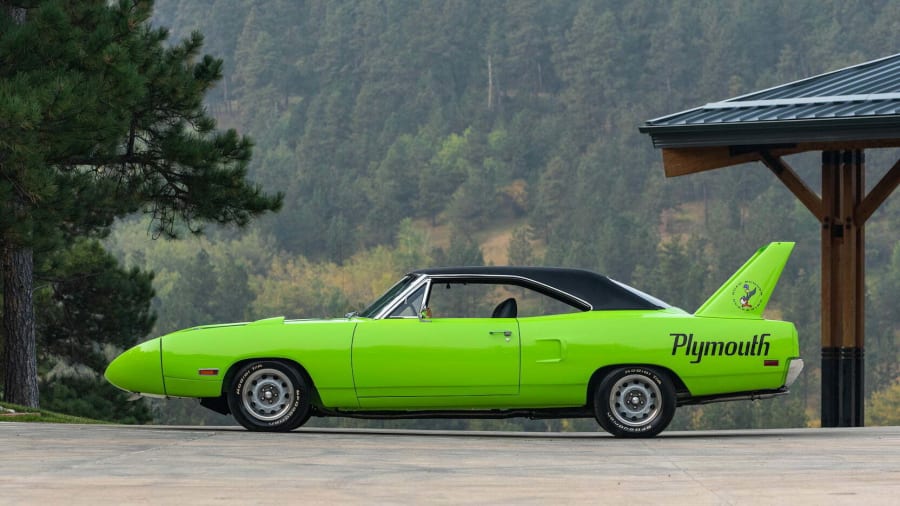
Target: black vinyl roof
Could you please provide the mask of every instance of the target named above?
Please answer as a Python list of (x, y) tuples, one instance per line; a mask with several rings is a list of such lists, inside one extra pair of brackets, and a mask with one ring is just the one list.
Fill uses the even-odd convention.
[(664, 148), (843, 141), (900, 138), (900, 54), (890, 56), (816, 76), (647, 121), (639, 130), (650, 135), (655, 147)]
[[(635, 292), (630, 291), (607, 277), (588, 270), (566, 268), (536, 267), (488, 266), (484, 267), (445, 267), (416, 270), (411, 274), (422, 274), (434, 277), (448, 276), (480, 278), (478, 277), (505, 278), (515, 284), (527, 285), (552, 297), (559, 298), (559, 294), (546, 290), (541, 285), (547, 286), (579, 299), (590, 306), (582, 309), (605, 310), (651, 310), (663, 307)], [(579, 301), (566, 300), (571, 303)]]

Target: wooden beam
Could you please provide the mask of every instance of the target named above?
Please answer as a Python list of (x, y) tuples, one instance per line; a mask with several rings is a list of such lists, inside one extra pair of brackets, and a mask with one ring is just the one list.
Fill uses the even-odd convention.
[[(835, 266), (840, 263), (839, 250), (836, 246), (836, 237), (842, 233), (842, 225), (839, 220), (839, 214), (838, 203), (840, 183), (839, 164), (839, 151), (824, 151), (822, 155), (822, 201), (823, 215), (821, 233), (822, 280), (821, 291), (821, 302), (822, 314), (821, 333), (823, 350), (840, 348), (839, 330), (841, 325), (835, 324), (840, 306), (838, 273)], [(825, 398), (825, 388), (823, 383), (823, 403)]]
[(759, 158), (812, 213), (821, 223), (824, 218), (823, 201), (796, 173), (784, 160), (777, 156), (772, 155), (769, 151), (763, 151), (759, 153)]
[(860, 224), (864, 224), (900, 183), (900, 160), (898, 160), (887, 173), (876, 185), (863, 200), (855, 211), (855, 221)]
[(706, 171), (754, 161), (758, 159), (755, 153), (747, 153), (737, 156), (732, 155), (729, 147), (705, 147), (701, 148), (684, 148), (672, 149), (666, 148), (662, 149), (663, 164), (666, 177), (673, 177)]
[[(663, 148), (662, 153), (664, 169), (667, 177), (674, 177), (757, 161), (759, 157), (752, 146), (711, 146), (713, 147)], [(789, 148), (764, 149), (774, 156), (779, 157), (810, 151), (838, 151), (873, 148), (900, 147), (900, 139), (877, 139), (869, 140), (822, 142), (814, 142), (799, 143)], [(733, 148), (747, 148), (746, 151), (735, 153)]]
[(900, 139), (867, 139), (851, 141), (847, 140), (826, 142), (802, 142), (797, 144), (797, 148), (801, 151), (819, 151), (842, 150), (870, 149), (875, 148), (887, 148), (900, 147)]
[(837, 309), (840, 313), (840, 347), (845, 348), (863, 348), (863, 335), (859, 330), (858, 322), (862, 313), (863, 301), (860, 297), (862, 281), (859, 277), (861, 270), (859, 266), (864, 263), (864, 255), (860, 256), (858, 246), (864, 230), (863, 225), (853, 219), (855, 210), (864, 195), (864, 155), (862, 150), (848, 150), (841, 153), (839, 182), (838, 213), (836, 217), (841, 221), (837, 224), (842, 227), (842, 236), (838, 243), (840, 262), (836, 267), (839, 277), (840, 305)]

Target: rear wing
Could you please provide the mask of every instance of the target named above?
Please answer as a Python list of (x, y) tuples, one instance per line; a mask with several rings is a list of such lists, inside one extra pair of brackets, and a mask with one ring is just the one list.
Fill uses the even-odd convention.
[(761, 248), (737, 271), (705, 302), (697, 310), (693, 315), (700, 317), (756, 319), (762, 319), (762, 314), (778, 281), (795, 243), (791, 242), (774, 242)]

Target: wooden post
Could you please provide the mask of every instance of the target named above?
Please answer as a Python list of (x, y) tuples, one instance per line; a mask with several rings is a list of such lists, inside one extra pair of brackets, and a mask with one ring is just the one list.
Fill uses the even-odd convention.
[(852, 427), (864, 425), (864, 379), (863, 375), (864, 351), (864, 222), (856, 222), (857, 211), (864, 198), (864, 155), (863, 150), (823, 151), (822, 174), (822, 314), (822, 427)]

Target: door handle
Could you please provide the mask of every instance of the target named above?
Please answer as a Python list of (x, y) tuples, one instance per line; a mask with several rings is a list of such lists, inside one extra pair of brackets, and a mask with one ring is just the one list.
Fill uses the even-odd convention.
[(505, 336), (506, 337), (510, 337), (513, 333), (509, 330), (503, 330), (501, 331), (490, 331), (489, 334), (492, 335), (496, 335), (501, 334)]

